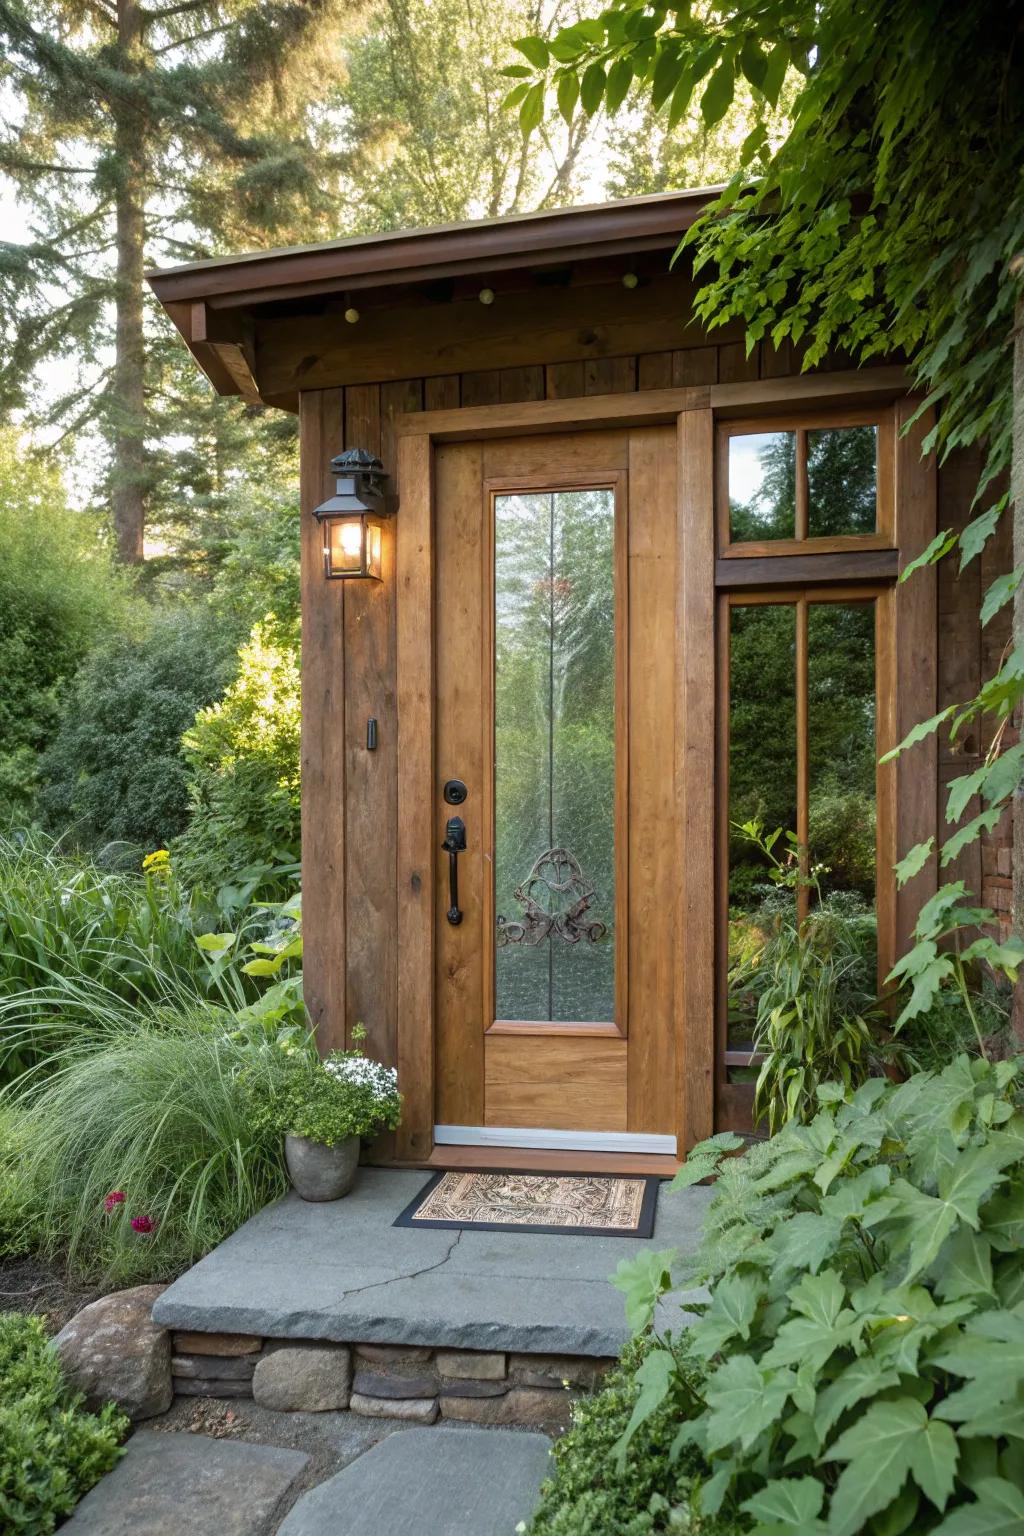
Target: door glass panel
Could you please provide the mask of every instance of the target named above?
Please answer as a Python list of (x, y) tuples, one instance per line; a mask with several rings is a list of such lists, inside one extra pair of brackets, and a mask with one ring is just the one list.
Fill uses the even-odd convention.
[(877, 427), (870, 425), (807, 431), (808, 536), (813, 537), (868, 534), (876, 532)]
[(495, 496), (495, 818), (496, 1018), (507, 1020), (566, 1022), (614, 1021), (615, 967), (615, 664), (614, 491), (595, 489)]
[(793, 431), (732, 434), (729, 439), (728, 481), (730, 538), (733, 543), (794, 538), (796, 534), (796, 435)]

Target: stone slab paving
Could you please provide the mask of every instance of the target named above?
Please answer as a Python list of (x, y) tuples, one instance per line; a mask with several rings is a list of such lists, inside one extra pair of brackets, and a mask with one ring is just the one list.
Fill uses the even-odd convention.
[(311, 1205), (292, 1194), (261, 1212), (164, 1292), (154, 1306), (154, 1319), (167, 1328), (294, 1338), (415, 1344), (440, 1347), (606, 1356), (617, 1355), (627, 1338), (621, 1294), (607, 1283), (620, 1260), (649, 1247), (694, 1251), (711, 1189), (699, 1186), (671, 1195), (662, 1186), (652, 1240), (465, 1230), (394, 1228), (392, 1223), (430, 1176), (422, 1171), (362, 1169), (353, 1193), (339, 1202)]
[(124, 1458), (82, 1501), (61, 1530), (75, 1536), (181, 1536), (185, 1533), (209, 1533), (213, 1536), (264, 1536), (272, 1529), (291, 1488), (310, 1462), (305, 1453), (276, 1447), (219, 1440), (200, 1435), (139, 1432), (130, 1439)]
[(512, 1434), (479, 1429), (438, 1432), (413, 1429), (395, 1433), (297, 1501), (279, 1529), (279, 1536), (512, 1536), (517, 1524), (528, 1519), (536, 1505), (540, 1485), (549, 1470), (549, 1440), (540, 1434)]

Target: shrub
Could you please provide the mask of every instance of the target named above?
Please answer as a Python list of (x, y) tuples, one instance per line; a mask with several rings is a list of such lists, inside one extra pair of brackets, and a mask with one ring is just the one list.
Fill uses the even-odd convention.
[(228, 872), (260, 867), (269, 870), (298, 859), (300, 836), (299, 802), (300, 688), (297, 642), (292, 629), (275, 624), (273, 616), (255, 627), (248, 642), (241, 648), (238, 674), (218, 702), (199, 712), (183, 740), (190, 771), (191, 818), (185, 833), (174, 843), (174, 852), (187, 881), (215, 891)]
[(16, 1258), (30, 1252), (36, 1245), (39, 1235), (26, 1208), (24, 1182), (19, 1176), (22, 1153), (22, 1129), (20, 1113), (15, 1106), (0, 1103), (0, 1260)]
[[(938, 1074), (917, 1074), (898, 1087), (875, 1078), (849, 1096), (836, 1084), (820, 1089), (818, 1112), (807, 1126), (792, 1123), (770, 1141), (724, 1161), (740, 1138), (719, 1137), (693, 1152), (677, 1184), (719, 1174), (699, 1256), (682, 1281), (707, 1285), (712, 1299), (680, 1339), (657, 1339), (637, 1372), (641, 1394), (616, 1455), (629, 1466), (632, 1436), (684, 1381), (694, 1406), (670, 1423), (662, 1443), (667, 1459), (691, 1446), (707, 1459), (710, 1473), (700, 1493), (704, 1511), (747, 1514), (759, 1536), (915, 1532), (959, 1536), (1015, 1528), (1024, 1522), (1022, 1407), (1024, 1400), (1024, 1129), (1022, 1060), (994, 1063), (962, 1056)], [(618, 1279), (636, 1326), (649, 1327), (656, 1299), (672, 1284), (673, 1253), (621, 1264)]]
[(810, 796), (808, 810), (808, 840), (813, 859), (827, 868), (821, 884), (827, 889), (857, 892), (866, 899), (873, 900), (875, 891), (876, 859), (876, 807), (874, 794), (844, 787), (833, 779), (826, 779)]
[(25, 1087), (23, 1156), (19, 1176), (24, 1182), (24, 1199), (43, 1234), (43, 1252), (65, 1257), (76, 1271), (118, 1284), (169, 1276), (197, 1260), (287, 1187), (279, 1139), (254, 1121), (251, 1110), (277, 1047), (257, 1045), (232, 1033), (233, 1017), (222, 1009), (183, 1002), (174, 1010), (155, 1004), (109, 1009), (107, 1017), (95, 1017), (92, 1032), (57, 1049), (49, 1076)]
[(57, 834), (70, 828), (76, 840), (93, 850), (118, 840), (135, 846), (143, 853), (165, 845), (185, 828), (188, 815), (188, 768), (180, 740), (200, 709), (214, 703), (234, 672), (236, 639), (232, 630), (201, 605), (184, 605), (152, 616), (140, 632), (119, 635), (97, 648), (80, 668), (62, 708), (60, 725), (39, 767), (44, 781), (40, 804), (46, 824)]
[(127, 602), (127, 582), (113, 567), (93, 521), (66, 508), (62, 484), (56, 468), (33, 458), (11, 429), (0, 431), (0, 823), (31, 816), (38, 779), (36, 760), (60, 723), (62, 688), (93, 645), (121, 621)]
[(617, 1466), (615, 1451), (635, 1408), (640, 1389), (636, 1373), (646, 1351), (637, 1340), (626, 1349), (621, 1365), (609, 1372), (598, 1391), (573, 1403), (571, 1428), (553, 1444), (554, 1473), (542, 1487), (540, 1503), (529, 1529), (531, 1536), (654, 1536), (675, 1531), (691, 1532), (691, 1536), (726, 1536), (743, 1528), (726, 1519), (701, 1515), (697, 1506), (701, 1472), (706, 1470), (702, 1457), (690, 1447), (675, 1459), (665, 1455), (665, 1447), (672, 1439), (675, 1424), (689, 1403), (689, 1387), (682, 1375), (674, 1381), (664, 1400), (635, 1433), (625, 1467)]
[(41, 1320), (14, 1313), (0, 1313), (0, 1529), (29, 1536), (49, 1536), (85, 1493), (114, 1465), (121, 1455), (120, 1442), (128, 1431), (128, 1420), (109, 1404), (97, 1416), (82, 1409), (80, 1398), (67, 1392), (56, 1357), (48, 1342)]

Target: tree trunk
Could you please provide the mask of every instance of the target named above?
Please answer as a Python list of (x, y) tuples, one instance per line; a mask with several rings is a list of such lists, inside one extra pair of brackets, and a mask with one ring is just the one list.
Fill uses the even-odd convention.
[[(1012, 453), (1010, 483), (1010, 504), (1013, 523), (1013, 560), (1016, 571), (1024, 565), (1024, 292), (1015, 308), (1013, 386)], [(1013, 802), (1012, 888), (1012, 922), (1014, 935), (1024, 941), (1024, 785), (1018, 785)], [(1013, 612), (1013, 643), (1017, 651), (1024, 651), (1024, 582), (1015, 592)], [(1015, 987), (1013, 1025), (1018, 1037), (1024, 1040), (1024, 975)], [(1024, 268), (1024, 255), (1011, 265), (1011, 273), (1019, 278)], [(1018, 708), (1017, 731), (1024, 731), (1023, 712)]]
[[(143, 326), (146, 170), (142, 117), (130, 101), (114, 105), (116, 166), (118, 179), (116, 201), (116, 312), (115, 357), (110, 404), (112, 455), (111, 508), (118, 558), (127, 564), (143, 561), (146, 480), (144, 371), (145, 361)], [(143, 14), (136, 0), (117, 0), (119, 68), (127, 74), (141, 71)]]

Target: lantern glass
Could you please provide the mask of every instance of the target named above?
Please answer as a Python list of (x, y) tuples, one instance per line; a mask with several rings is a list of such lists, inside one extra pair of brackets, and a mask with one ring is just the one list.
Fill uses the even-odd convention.
[(364, 577), (382, 580), (382, 527), (377, 519), (366, 514), (331, 518), (324, 521), (324, 549), (325, 571), (329, 578)]

